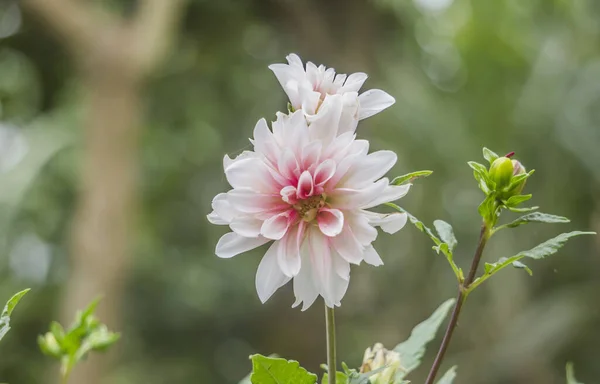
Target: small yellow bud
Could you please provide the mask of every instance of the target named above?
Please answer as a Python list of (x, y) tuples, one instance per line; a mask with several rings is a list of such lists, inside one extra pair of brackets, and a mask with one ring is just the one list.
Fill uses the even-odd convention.
[(511, 179), (513, 175), (513, 163), (509, 158), (505, 157), (498, 157), (492, 164), (489, 170), (489, 175), (491, 179), (496, 183), (496, 189), (499, 190), (509, 185)]

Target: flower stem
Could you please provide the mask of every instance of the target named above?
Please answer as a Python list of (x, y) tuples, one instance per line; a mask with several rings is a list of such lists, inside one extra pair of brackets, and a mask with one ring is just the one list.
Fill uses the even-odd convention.
[(335, 329), (335, 325), (334, 308), (329, 308), (326, 304), (325, 307), (326, 322), (327, 352), (328, 381), (328, 384), (336, 384), (336, 350)]
[(490, 225), (488, 225), (484, 222), (481, 229), (478, 246), (475, 252), (469, 273), (464, 281), (459, 286), (459, 290), (455, 305), (441, 344), (433, 364), (431, 368), (426, 381), (425, 384), (433, 384), (436, 376), (441, 365), (446, 351), (450, 343), (452, 336), (457, 325), (460, 313), (467, 296), (467, 289), (474, 280), (486, 243), (490, 236)]

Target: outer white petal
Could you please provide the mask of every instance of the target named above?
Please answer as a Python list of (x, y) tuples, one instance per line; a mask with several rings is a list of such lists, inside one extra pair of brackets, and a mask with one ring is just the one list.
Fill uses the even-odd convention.
[(355, 132), (359, 119), (359, 109), (358, 94), (355, 92), (349, 92), (342, 94), (342, 110), (340, 120), (338, 126), (338, 135), (348, 132)]
[(349, 280), (350, 278), (350, 266), (349, 262), (342, 258), (341, 256), (334, 252), (332, 252), (332, 256), (334, 269), (337, 275), (340, 277), (345, 280)]
[[(372, 201), (361, 208), (365, 209), (373, 207), (387, 202), (391, 202), (396, 200), (406, 195), (408, 192), (412, 184), (407, 184), (399, 186), (391, 185), (387, 185), (383, 192)], [(389, 182), (387, 178), (384, 178), (379, 181), (385, 180), (386, 184)]]
[(294, 292), (296, 299), (292, 307), (295, 307), (302, 303), (302, 311), (304, 311), (310, 307), (318, 297), (319, 293), (313, 277), (313, 269), (310, 258), (309, 242), (305, 240), (301, 247), (302, 263), (302, 267), (298, 275), (294, 277), (293, 284)]
[(361, 245), (366, 246), (370, 245), (372, 242), (376, 240), (378, 233), (376, 229), (370, 224), (367, 216), (363, 214), (358, 214), (354, 215), (347, 215), (347, 220), (349, 224), (353, 234), (356, 239)]
[(385, 191), (388, 186), (389, 182), (387, 179), (382, 179), (362, 189), (336, 188), (331, 194), (331, 206), (340, 209), (347, 209), (364, 208), (374, 205), (369, 205), (372, 201), (379, 200), (379, 196)]
[[(216, 216), (216, 218), (214, 215), (211, 219), (218, 220), (217, 217), (221, 220), (227, 224), (231, 222), (233, 218), (239, 215), (239, 211), (234, 208), (231, 204), (228, 199), (228, 194), (224, 193), (220, 193), (214, 197), (212, 203), (212, 207)], [(209, 221), (211, 218), (209, 216)]]
[(229, 258), (258, 247), (266, 243), (270, 240), (263, 237), (251, 238), (241, 236), (233, 232), (229, 232), (221, 237), (218, 242), (215, 251), (217, 256), (223, 258)]
[(260, 231), (261, 234), (266, 238), (274, 240), (278, 240), (282, 238), (286, 233), (289, 227), (290, 223), (289, 217), (291, 212), (287, 211), (273, 216), (263, 222)]
[(395, 103), (395, 99), (384, 91), (376, 89), (372, 89), (374, 90), (369, 90), (363, 93), (359, 96), (359, 119), (361, 120), (369, 117), (389, 107)]
[(343, 100), (341, 95), (326, 95), (316, 115), (307, 116), (307, 120), (309, 123), (310, 140), (321, 140), (326, 145), (332, 142), (338, 134), (339, 125), (343, 108)]
[(407, 221), (407, 214), (398, 212), (398, 213), (385, 214), (370, 212), (368, 211), (369, 223), (374, 226), (379, 226), (385, 233), (393, 234), (403, 228)]
[(350, 75), (346, 80), (344, 86), (340, 88), (339, 93), (348, 92), (358, 92), (368, 77), (365, 73), (358, 72)]
[(223, 219), (214, 211), (211, 212), (211, 213), (207, 215), (207, 217), (208, 221), (212, 224), (219, 225), (227, 225), (230, 223), (229, 222)]
[(337, 236), (331, 240), (332, 244), (339, 255), (347, 261), (354, 264), (358, 265), (363, 259), (363, 252), (364, 248), (362, 244), (356, 239), (349, 224), (346, 224), (341, 234)]
[(365, 248), (365, 259), (364, 257), (365, 262), (374, 266), (378, 266), (383, 265), (383, 262), (376, 250), (374, 249), (372, 245), (370, 245)]
[(273, 294), (279, 288), (287, 283), (290, 279), (289, 277), (285, 276), (279, 268), (277, 260), (277, 250), (279, 246), (278, 242), (274, 242), (263, 257), (258, 267), (255, 283), (258, 295), (262, 303), (265, 303)]
[(310, 249), (310, 259), (312, 264), (314, 279), (317, 287), (327, 306), (332, 307), (335, 305), (336, 301), (332, 288), (334, 285), (332, 278), (336, 275), (333, 266), (331, 251), (331, 247), (328, 238), (321, 233), (317, 229), (311, 228), (308, 238)]
[(385, 150), (374, 152), (365, 157), (363, 160), (355, 162), (353, 168), (352, 166), (338, 185), (350, 188), (356, 188), (373, 182), (374, 181), (379, 179), (389, 171), (397, 161), (397, 156), (394, 152)]
[(332, 237), (339, 235), (342, 231), (344, 224), (344, 215), (340, 210), (336, 209), (322, 208), (319, 212), (317, 218), (318, 225), (320, 230), (325, 236)]
[(278, 193), (281, 186), (273, 177), (263, 159), (250, 157), (238, 161), (234, 161), (225, 171), (226, 177), (230, 185), (234, 188), (249, 188), (259, 192)]
[[(237, 188), (227, 192), (227, 202), (235, 209), (239, 212), (248, 213), (253, 214), (251, 213), (271, 212), (284, 209), (289, 206), (282, 200), (280, 195), (264, 194), (258, 193), (252, 190), (243, 188)], [(225, 219), (222, 214), (218, 211), (221, 217)]]
[(260, 235), (260, 231), (262, 223), (262, 221), (255, 218), (251, 216), (238, 216), (233, 219), (229, 225), (232, 230), (236, 233), (242, 236), (247, 237), (257, 237)]
[(301, 263), (300, 244), (302, 243), (304, 232), (304, 223), (302, 222), (292, 228), (281, 241), (281, 245), (277, 254), (280, 268), (284, 274), (290, 277), (296, 276), (301, 271)]
[(254, 133), (253, 134), (254, 138), (253, 142), (255, 150), (263, 154), (271, 163), (275, 164), (278, 158), (281, 151), (272, 133), (269, 129), (266, 120), (263, 118), (258, 121), (254, 129)]

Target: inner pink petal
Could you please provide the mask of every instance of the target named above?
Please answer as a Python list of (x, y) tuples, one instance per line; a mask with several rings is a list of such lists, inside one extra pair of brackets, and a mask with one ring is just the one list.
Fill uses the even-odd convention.
[(300, 199), (304, 199), (313, 195), (314, 187), (312, 175), (308, 171), (304, 171), (301, 175), (298, 181), (297, 192), (297, 197)]
[(275, 215), (263, 222), (260, 232), (266, 238), (274, 240), (278, 240), (282, 238), (286, 233), (291, 222), (290, 217), (291, 211), (288, 211)]
[(336, 164), (333, 159), (326, 160), (317, 167), (314, 174), (314, 181), (315, 185), (320, 186), (324, 185), (327, 181), (331, 179), (335, 173), (336, 169)]
[(287, 203), (292, 205), (297, 203), (297, 201), (298, 201), (296, 196), (297, 192), (296, 187), (292, 186), (287, 186), (283, 188), (282, 188), (280, 192), (281, 195), (283, 200)]
[(317, 221), (320, 229), (323, 234), (329, 237), (334, 237), (340, 234), (342, 231), (344, 223), (344, 217), (341, 211), (336, 209), (322, 208), (319, 212), (317, 217)]

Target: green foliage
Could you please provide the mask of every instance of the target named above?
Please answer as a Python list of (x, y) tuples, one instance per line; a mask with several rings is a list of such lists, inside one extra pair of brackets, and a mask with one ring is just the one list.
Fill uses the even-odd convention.
[(574, 367), (572, 362), (568, 362), (566, 366), (566, 380), (567, 384), (584, 384), (580, 382), (575, 378), (574, 370)]
[(406, 213), (409, 221), (418, 229), (422, 232), (428, 235), (435, 245), (433, 248), (438, 254), (442, 252), (446, 258), (459, 282), (460, 282), (464, 279), (462, 271), (456, 264), (453, 259), (452, 249), (456, 246), (457, 242), (453, 234), (453, 231), (450, 225), (440, 220), (438, 224), (440, 228), (435, 227), (439, 233), (441, 229), (440, 237), (450, 242), (450, 244), (440, 240), (432, 230), (414, 216), (394, 203), (386, 203), (386, 205), (402, 213)]
[(514, 228), (524, 224), (535, 222), (540, 223), (569, 223), (570, 221), (568, 218), (560, 216), (538, 212), (534, 212), (520, 217), (513, 221), (507, 224), (497, 227), (494, 231), (505, 228)]
[(433, 172), (434, 171), (426, 170), (421, 170), (423, 171), (418, 171), (409, 173), (395, 178), (391, 181), (391, 184), (396, 185), (401, 185), (407, 183), (411, 183), (418, 178), (421, 178), (430, 176)]
[(397, 379), (403, 379), (409, 373), (418, 367), (425, 352), (427, 344), (434, 339), (439, 328), (446, 317), (450, 309), (455, 304), (455, 299), (448, 299), (437, 308), (429, 318), (419, 324), (413, 329), (409, 338), (405, 341), (397, 345), (393, 350), (400, 354), (400, 359), (402, 368), (397, 375)]
[[(349, 380), (348, 376), (343, 372), (336, 372), (336, 384), (347, 384)], [(328, 379), (329, 375), (326, 371), (326, 373), (324, 373), (321, 382), (321, 384), (328, 384)]]
[(456, 375), (457, 366), (452, 366), (437, 382), (437, 384), (452, 384), (457, 374)]
[(30, 289), (26, 289), (17, 293), (10, 298), (6, 304), (0, 316), (0, 339), (1, 341), (10, 329), (10, 317), (14, 309), (24, 295), (28, 293)]
[(457, 240), (454, 234), (452, 226), (448, 223), (444, 221), (440, 220), (434, 220), (434, 226), (440, 237), (442, 241), (446, 243), (450, 251), (453, 251), (457, 244)]
[(50, 331), (45, 334), (38, 337), (38, 343), (42, 352), (61, 361), (61, 373), (65, 382), (74, 366), (83, 359), (92, 351), (103, 351), (112, 345), (119, 339), (120, 335), (111, 331), (94, 316), (94, 313), (99, 300), (95, 300), (83, 311), (77, 313), (75, 321), (66, 332), (60, 324), (56, 322), (50, 323)]
[(483, 156), (490, 164), (490, 165), (499, 157), (497, 154), (485, 147), (483, 149)]
[(512, 265), (517, 268), (525, 269), (530, 275), (532, 271), (519, 261), (524, 258), (541, 259), (556, 253), (572, 237), (583, 235), (592, 235), (596, 232), (592, 232), (572, 231), (574, 232), (564, 233), (544, 242), (533, 248), (527, 251), (524, 251), (508, 258), (501, 258), (495, 263), (485, 263), (485, 273), (474, 281), (468, 288), (467, 293), (469, 293), (486, 280), (501, 270), (510, 265)]
[(281, 358), (268, 357), (258, 354), (250, 356), (252, 363), (252, 373), (250, 379), (252, 384), (313, 384), (317, 382), (317, 376), (307, 371), (299, 365), (298, 361), (288, 360)]

